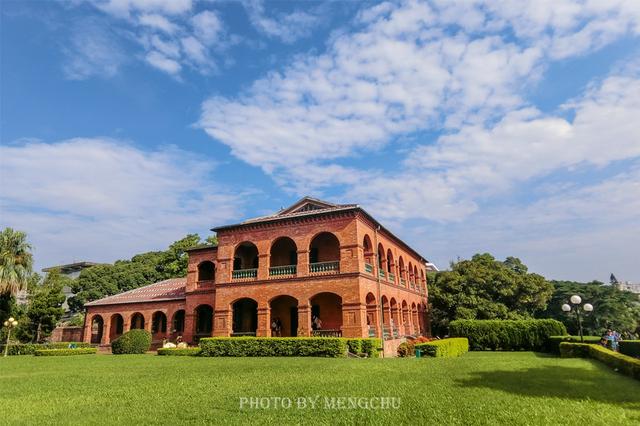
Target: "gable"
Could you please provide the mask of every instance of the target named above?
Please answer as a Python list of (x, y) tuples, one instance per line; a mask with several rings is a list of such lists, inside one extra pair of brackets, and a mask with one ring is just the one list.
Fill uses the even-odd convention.
[(279, 211), (277, 215), (284, 215), (302, 212), (312, 211), (316, 210), (320, 210), (337, 207), (337, 205), (320, 200), (309, 197), (305, 197), (288, 208)]

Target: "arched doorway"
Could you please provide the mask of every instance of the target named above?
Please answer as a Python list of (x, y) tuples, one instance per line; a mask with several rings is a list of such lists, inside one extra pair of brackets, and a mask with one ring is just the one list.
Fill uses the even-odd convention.
[(157, 335), (162, 335), (163, 338), (166, 335), (167, 325), (167, 319), (165, 314), (160, 311), (156, 311), (152, 316), (152, 334)]
[(185, 315), (185, 310), (182, 309), (175, 312), (172, 319), (172, 326), (171, 330), (172, 334), (181, 335), (184, 333)]
[(312, 319), (312, 335), (326, 337), (341, 337), (342, 333), (342, 298), (337, 294), (326, 292), (315, 295), (310, 299)]
[(257, 271), (259, 263), (258, 249), (252, 242), (243, 242), (237, 246), (234, 255), (232, 278), (237, 279), (253, 278), (257, 277)]
[(363, 241), (363, 251), (365, 263), (365, 271), (372, 274), (373, 270), (374, 256), (373, 249), (370, 237), (367, 235), (365, 235)]
[(198, 266), (198, 282), (202, 282), (213, 281), (215, 280), (215, 266), (213, 262), (209, 261), (203, 261)]
[(280, 330), (272, 330), (272, 337), (297, 337), (298, 321), (298, 303), (297, 299), (286, 295), (275, 297), (270, 303), (270, 330), (275, 321)]
[(399, 338), (399, 330), (400, 322), (398, 306), (397, 302), (395, 298), (390, 299), (391, 323), (391, 333), (393, 338)]
[(131, 319), (130, 328), (131, 329), (144, 329), (145, 325), (145, 320), (144, 316), (140, 313), (134, 313)]
[(272, 276), (278, 276), (295, 275), (297, 272), (297, 247), (295, 243), (291, 238), (285, 237), (281, 237), (274, 241), (271, 247), (270, 254), (270, 265), (269, 274)]
[(209, 305), (199, 305), (195, 310), (195, 333), (196, 339), (203, 337), (210, 337), (212, 333), (213, 319), (213, 315), (214, 309)]
[(99, 315), (95, 315), (91, 321), (91, 344), (100, 344), (102, 340), (104, 327), (104, 322), (103, 318)]
[(110, 329), (110, 333), (109, 340), (110, 342), (114, 340), (123, 334), (124, 328), (124, 320), (121, 314), (115, 314), (111, 316)]
[(334, 273), (339, 271), (340, 261), (340, 244), (338, 238), (333, 234), (329, 232), (322, 232), (314, 237), (311, 242), (309, 248), (309, 265), (311, 273)]
[(403, 325), (403, 329), (401, 331), (406, 335), (410, 335), (412, 331), (410, 327), (410, 321), (409, 314), (410, 316), (409, 308), (407, 302), (403, 299), (401, 306), (401, 316)]
[(383, 295), (381, 299), (381, 310), (382, 316), (383, 330), (384, 338), (387, 339), (390, 337), (391, 330), (390, 327), (390, 313), (389, 302), (387, 296)]
[(233, 303), (232, 308), (233, 312), (232, 335), (236, 336), (251, 335), (255, 335), (257, 328), (257, 309), (258, 305), (255, 300), (248, 298), (242, 298)]

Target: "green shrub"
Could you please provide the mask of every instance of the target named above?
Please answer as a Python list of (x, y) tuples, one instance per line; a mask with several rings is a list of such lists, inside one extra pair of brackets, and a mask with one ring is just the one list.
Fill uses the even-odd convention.
[[(559, 335), (557, 336), (549, 336), (546, 343), (544, 348), (546, 352), (554, 353), (559, 355), (559, 346), (561, 342), (569, 342), (580, 343), (580, 336), (564, 335)], [(600, 342), (601, 337), (597, 336), (583, 336), (583, 342), (590, 344), (596, 344)]]
[(201, 351), (200, 347), (193, 347), (189, 348), (160, 348), (157, 350), (157, 354), (163, 356), (199, 356)]
[(143, 354), (149, 350), (151, 343), (152, 336), (148, 331), (140, 329), (135, 329), (127, 332), (111, 342), (112, 354)]
[(413, 339), (409, 339), (398, 346), (397, 353), (398, 357), (411, 357), (415, 356), (415, 345), (428, 342), (432, 339), (422, 336)]
[(93, 347), (82, 347), (84, 348), (68, 349), (37, 349), (33, 352), (35, 356), (65, 356), (80, 355), (97, 354), (97, 348)]
[(361, 353), (366, 355), (369, 358), (379, 358), (382, 346), (382, 341), (378, 338), (362, 338), (361, 341)]
[[(50, 343), (36, 344), (32, 343), (24, 344), (10, 344), (8, 352), (8, 355), (33, 355), (36, 350), (43, 349), (66, 349), (72, 344), (79, 348), (89, 348), (93, 346), (89, 343), (79, 342), (56, 342), (54, 343)], [(0, 346), (0, 353), (4, 353), (4, 346)]]
[(640, 358), (640, 340), (625, 340), (619, 342), (619, 350), (622, 354), (633, 357)]
[(349, 352), (354, 354), (358, 354), (362, 353), (362, 339), (347, 339), (347, 347)]
[(564, 341), (559, 344), (559, 351), (560, 357), (565, 358), (583, 358), (589, 356), (589, 349), (592, 345), (587, 343), (582, 343), (564, 342)]
[(565, 326), (561, 322), (551, 319), (533, 319), (529, 320), (455, 320), (450, 323), (449, 328), (451, 337), (468, 337), (471, 350), (504, 350), (508, 351), (519, 350), (530, 350), (539, 351), (545, 348), (549, 336), (567, 335)]
[(422, 343), (415, 345), (415, 350), (420, 349), (423, 355), (431, 357), (457, 357), (469, 351), (469, 342), (467, 338), (446, 338), (448, 339), (437, 340), (425, 343)]
[(295, 356), (338, 357), (346, 357), (347, 349), (347, 339), (339, 338), (315, 338), (311, 337), (269, 338), (241, 337), (214, 337), (200, 339), (201, 356), (207, 356), (214, 357), (221, 356), (244, 357)]
[(640, 360), (633, 358), (629, 356), (612, 351), (599, 345), (575, 343), (565, 342), (560, 343), (560, 352), (562, 357), (588, 357), (598, 360), (620, 372), (633, 378), (640, 380)]

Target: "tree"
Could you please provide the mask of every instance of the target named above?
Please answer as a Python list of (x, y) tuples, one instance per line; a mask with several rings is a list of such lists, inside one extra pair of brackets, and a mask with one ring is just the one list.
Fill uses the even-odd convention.
[(457, 319), (519, 319), (530, 318), (545, 308), (554, 288), (541, 275), (528, 273), (528, 268), (517, 258), (509, 257), (502, 263), (489, 254), (475, 254), (471, 260), (459, 260), (451, 264), (451, 271), (436, 272), (429, 288), (429, 296), (433, 333), (442, 335), (447, 333), (448, 322)]
[(61, 274), (59, 270), (53, 268), (47, 275), (40, 285), (30, 289), (27, 317), (29, 318), (31, 336), (33, 341), (40, 342), (42, 338), (48, 336), (56, 326), (57, 322), (61, 319), (65, 312), (62, 306), (66, 298), (63, 292), (63, 287), (72, 285), (72, 279)]
[[(188, 256), (186, 250), (202, 244), (200, 237), (196, 234), (190, 234), (171, 244), (167, 250), (143, 253), (134, 256), (129, 260), (120, 260), (111, 265), (106, 264), (93, 266), (82, 271), (78, 279), (73, 281), (72, 289), (75, 294), (68, 302), (71, 310), (75, 312), (80, 312), (86, 302), (99, 299), (107, 296), (134, 289), (139, 287), (170, 278), (186, 276), (187, 272)], [(213, 237), (209, 237), (206, 241), (211, 243)]]
[(25, 233), (20, 231), (15, 231), (11, 228), (5, 228), (0, 234), (0, 295), (5, 295), (9, 294), (14, 296), (20, 291), (26, 289), (29, 278), (32, 272), (32, 265), (33, 261), (31, 251), (31, 246), (27, 241), (27, 237)]
[(601, 335), (609, 328), (614, 329), (622, 333), (633, 333), (638, 334), (640, 330), (640, 303), (636, 294), (626, 291), (622, 291), (611, 285), (606, 285), (598, 280), (586, 283), (571, 281), (550, 281), (554, 287), (554, 292), (546, 310), (541, 313), (541, 317), (553, 318), (563, 322), (571, 334), (578, 334), (578, 328), (574, 314), (568, 315), (561, 310), (562, 304), (567, 303), (572, 295), (577, 294), (583, 299), (583, 303), (591, 303), (595, 309), (590, 313), (582, 315), (583, 331), (589, 335)]

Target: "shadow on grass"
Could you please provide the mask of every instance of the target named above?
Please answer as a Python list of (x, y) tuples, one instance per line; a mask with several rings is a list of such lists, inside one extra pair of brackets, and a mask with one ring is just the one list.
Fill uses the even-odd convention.
[(612, 374), (599, 368), (593, 370), (573, 367), (548, 366), (515, 371), (511, 370), (486, 371), (473, 374), (471, 378), (458, 380), (456, 384), (463, 387), (487, 388), (530, 397), (551, 397), (581, 400), (590, 400), (615, 404), (625, 404), (626, 408), (640, 410), (640, 395), (636, 384), (626, 378)]

